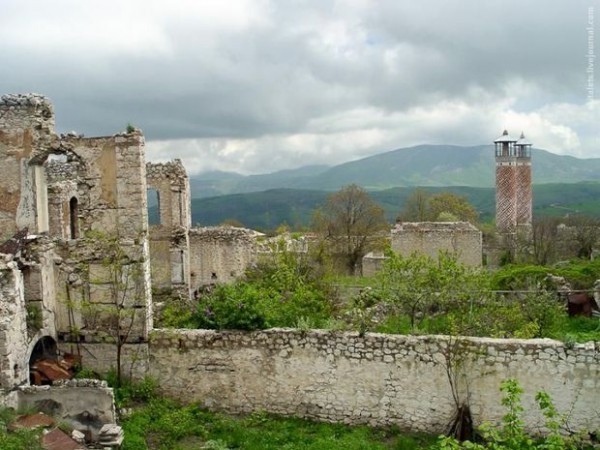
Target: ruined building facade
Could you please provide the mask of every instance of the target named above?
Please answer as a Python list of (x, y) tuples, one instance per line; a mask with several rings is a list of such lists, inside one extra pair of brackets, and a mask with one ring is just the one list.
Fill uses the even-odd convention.
[(496, 227), (500, 233), (515, 233), (521, 228), (530, 228), (532, 221), (532, 187), (531, 164), (531, 144), (522, 133), (518, 140), (511, 138), (506, 130), (495, 142), (496, 184)]
[[(145, 163), (144, 137), (138, 129), (105, 137), (89, 138), (71, 133), (59, 136), (54, 131), (54, 115), (51, 103), (42, 95), (4, 95), (0, 100), (0, 266), (0, 390), (28, 383), (30, 367), (38, 357), (55, 357), (60, 353), (71, 353), (83, 359), (85, 366), (104, 372), (115, 365), (119, 354), (128, 375), (146, 372), (148, 361), (148, 337), (153, 325), (153, 294), (156, 301), (176, 297), (189, 300), (203, 285), (235, 280), (257, 259), (256, 231), (231, 228), (191, 228), (189, 178), (180, 160), (163, 163)], [(159, 220), (149, 226), (147, 198), (149, 191), (155, 194)]]
[(146, 169), (143, 136), (138, 130), (106, 137), (87, 138), (73, 134), (58, 136), (54, 131), (54, 116), (52, 106), (42, 95), (4, 95), (0, 101), (0, 230), (4, 244), (0, 250), (0, 387), (7, 388), (28, 382), (31, 359), (44, 355), (50, 356), (60, 350), (75, 353), (99, 369), (107, 369), (114, 365), (117, 340), (125, 359), (144, 361), (149, 331), (152, 327), (152, 313), (146, 189)]

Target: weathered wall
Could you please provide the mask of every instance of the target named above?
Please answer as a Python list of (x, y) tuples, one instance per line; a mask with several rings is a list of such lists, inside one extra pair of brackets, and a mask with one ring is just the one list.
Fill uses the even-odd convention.
[(156, 190), (158, 197), (159, 224), (150, 225), (150, 246), (152, 281), (152, 287), (156, 289), (168, 289), (177, 291), (187, 298), (190, 294), (190, 252), (188, 231), (191, 224), (191, 215), (190, 192), (188, 176), (180, 160), (176, 159), (172, 162), (156, 164), (146, 163), (147, 188)]
[(0, 180), (0, 239), (5, 235), (11, 235), (18, 229), (26, 227), (33, 231), (37, 229), (36, 192), (36, 182), (35, 169), (29, 165), (29, 160), (33, 154), (45, 145), (53, 133), (54, 123), (54, 116), (51, 104), (42, 96), (34, 94), (25, 95), (5, 95), (0, 98), (0, 171), (1, 175)]
[(0, 254), (0, 388), (9, 389), (20, 384), (27, 383), (29, 379), (28, 356), (29, 338), (27, 328), (27, 314), (24, 295), (23, 276), (12, 256)]
[(139, 239), (140, 235), (147, 232), (147, 208), (144, 136), (138, 131), (108, 137), (88, 138), (70, 137), (64, 141), (81, 160), (83, 168), (79, 170), (79, 178), (78, 182), (80, 227), (82, 231), (95, 230), (111, 234), (117, 233), (124, 238)]
[(437, 259), (440, 251), (446, 251), (457, 256), (459, 262), (472, 266), (482, 266), (482, 233), (468, 222), (406, 222), (398, 223), (392, 231), (391, 245), (394, 252), (406, 256), (416, 252)]
[(192, 291), (210, 283), (225, 283), (230, 282), (241, 276), (250, 265), (255, 262), (257, 257), (256, 244), (256, 237), (258, 233), (250, 229), (231, 227), (206, 227), (202, 228), (191, 228), (190, 233), (190, 262), (192, 286)]
[[(449, 348), (455, 348), (456, 341), (443, 336), (412, 336), (348, 333), (273, 329), (259, 332), (219, 332), (204, 330), (154, 330), (150, 344), (150, 375), (156, 377), (167, 394), (189, 401), (198, 401), (211, 408), (236, 413), (260, 410), (321, 420), (376, 425), (396, 424), (402, 428), (442, 433), (452, 417), (454, 405), (446, 372)], [(542, 421), (532, 400), (536, 392), (543, 389), (551, 395), (560, 411), (570, 413), (570, 425), (574, 428), (598, 429), (600, 425), (600, 353), (593, 343), (568, 348), (560, 342), (549, 340), (508, 340), (463, 338), (462, 367), (458, 381), (461, 397), (468, 400), (476, 423), (499, 420), (504, 413), (500, 403), (499, 387), (502, 380), (510, 377), (517, 378), (525, 390), (524, 402), (527, 426), (533, 430)]]
[[(150, 289), (150, 272), (148, 254), (148, 244), (146, 240), (122, 239), (118, 241), (119, 263), (105, 263), (104, 256), (113, 254), (107, 241), (98, 240), (95, 244), (86, 239), (63, 244), (57, 250), (64, 256), (59, 261), (56, 278), (57, 315), (56, 320), (59, 348), (63, 351), (82, 355), (84, 366), (103, 372), (116, 365), (117, 349), (115, 344), (118, 338), (124, 340), (124, 367), (127, 372), (131, 360), (144, 359), (139, 363), (145, 366), (145, 350), (148, 334), (152, 327), (152, 305)], [(115, 285), (114, 279), (121, 280)]]

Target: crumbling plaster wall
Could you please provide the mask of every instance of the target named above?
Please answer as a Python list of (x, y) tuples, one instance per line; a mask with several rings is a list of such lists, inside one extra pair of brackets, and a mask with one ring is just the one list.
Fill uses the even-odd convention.
[(27, 312), (25, 302), (23, 276), (12, 256), (0, 254), (0, 388), (9, 389), (18, 385), (27, 383), (29, 379), (28, 355), (29, 339), (27, 325)]
[(54, 125), (54, 118), (52, 106), (48, 100), (42, 96), (35, 94), (26, 95), (3, 95), (0, 99), (0, 174), (0, 234), (0, 240), (7, 238), (18, 230), (27, 227), (32, 231), (37, 231), (37, 219), (36, 179), (35, 170), (29, 163), (32, 156), (47, 144), (52, 137)]
[(393, 251), (404, 256), (408, 256), (414, 253), (424, 254), (436, 260), (441, 250), (457, 256), (458, 261), (466, 265), (478, 267), (482, 265), (482, 235), (479, 230), (467, 222), (405, 222), (396, 224), (392, 232), (391, 245)]
[(594, 342), (570, 348), (558, 341), (472, 338), (452, 338), (441, 336), (413, 336), (347, 333), (314, 330), (310, 331), (279, 329), (251, 332), (164, 329), (153, 331), (150, 344), (150, 375), (157, 378), (165, 393), (189, 402), (198, 401), (210, 408), (236, 414), (259, 410), (320, 420), (379, 426), (394, 424), (404, 429), (442, 434), (453, 417), (455, 406), (446, 371), (449, 359), (462, 361), (457, 382), (461, 399), (468, 401), (476, 425), (486, 421), (498, 422), (505, 412), (501, 404), (500, 382), (508, 378), (517, 378), (524, 389), (525, 422), (529, 430), (538, 431), (543, 421), (533, 397), (543, 389), (551, 395), (559, 411), (569, 414), (569, 425), (574, 429), (597, 430), (600, 426), (600, 351)]
[[(0, 100), (0, 183), (0, 230), (11, 235), (27, 226), (29, 233), (48, 232), (57, 247), (33, 250), (26, 258), (20, 259), (25, 279), (24, 289), (18, 289), (13, 293), (16, 298), (24, 297), (25, 303), (17, 308), (19, 315), (26, 315), (26, 305), (35, 306), (43, 311), (42, 323), (30, 342), (11, 336), (9, 344), (25, 350), (12, 349), (23, 358), (31, 351), (36, 339), (46, 334), (58, 340), (61, 350), (70, 352), (74, 348), (85, 357), (88, 367), (94, 368), (94, 362), (105, 371), (115, 363), (115, 343), (101, 326), (102, 309), (108, 310), (109, 281), (101, 270), (107, 257), (101, 245), (105, 237), (117, 237), (126, 254), (125, 267), (128, 273), (136, 272), (135, 281), (120, 282), (125, 286), (125, 308), (119, 321), (128, 334), (125, 354), (130, 355), (143, 354), (147, 349), (147, 336), (152, 324), (144, 139), (139, 130), (105, 137), (87, 138), (75, 133), (59, 136), (54, 133), (54, 118), (51, 104), (45, 97), (34, 94), (2, 96)], [(26, 382), (28, 377), (17, 373), (18, 382)], [(21, 370), (27, 375), (28, 368), (26, 360)], [(106, 365), (110, 353), (111, 365)], [(17, 320), (16, 329), (22, 328)]]
[(89, 138), (77, 137), (68, 137), (64, 139), (64, 145), (69, 147), (81, 160), (77, 181), (80, 222), (79, 226), (83, 231), (92, 230), (110, 234), (116, 234), (124, 238), (138, 239), (148, 231), (144, 142), (143, 134), (137, 130), (131, 133), (123, 133), (108, 137)]
[(192, 286), (192, 291), (210, 284), (231, 282), (243, 275), (246, 269), (257, 260), (257, 245), (256, 240), (259, 233), (249, 229), (233, 227), (204, 227), (200, 228), (191, 228), (190, 233), (190, 262)]

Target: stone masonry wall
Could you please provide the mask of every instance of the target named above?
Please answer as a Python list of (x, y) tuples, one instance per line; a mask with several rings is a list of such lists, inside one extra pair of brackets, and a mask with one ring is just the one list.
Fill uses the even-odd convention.
[(440, 251), (447, 251), (458, 256), (458, 261), (466, 265), (475, 266), (482, 266), (482, 235), (479, 230), (467, 222), (409, 222), (407, 223), (399, 223), (392, 231), (392, 251), (407, 256), (415, 252), (427, 255), (433, 258), (437, 258)]
[(36, 214), (35, 181), (34, 172), (29, 165), (29, 158), (44, 145), (53, 133), (54, 123), (54, 116), (52, 105), (45, 97), (35, 94), (24, 95), (3, 95), (0, 99), (0, 171), (1, 175), (0, 180), (0, 240), (11, 235), (18, 229), (28, 227), (32, 231), (36, 229)]
[(22, 272), (18, 269), (17, 262), (12, 260), (12, 255), (6, 255), (0, 254), (0, 388), (9, 389), (15, 386), (29, 382), (29, 370), (27, 357), (29, 341), (26, 318), (27, 314), (25, 304), (23, 279)]
[(444, 336), (412, 336), (346, 333), (315, 330), (306, 332), (286, 329), (274, 329), (258, 332), (247, 332), (196, 330), (154, 330), (151, 336), (149, 374), (158, 379), (165, 393), (190, 402), (197, 401), (210, 408), (238, 414), (262, 409), (273, 413), (355, 424), (385, 425), (395, 424), (405, 429), (442, 433), (449, 422), (455, 410), (446, 370), (453, 355), (461, 355), (457, 381), (461, 400), (468, 400), (476, 425), (486, 421), (498, 422), (505, 412), (501, 405), (500, 382), (510, 377), (518, 379), (525, 390), (524, 401), (527, 428), (536, 432), (543, 421), (534, 404), (535, 393), (545, 389), (553, 398), (559, 411), (569, 414), (570, 428), (594, 430), (600, 428), (600, 347), (592, 342), (570, 348), (559, 342), (550, 340), (504, 340), (480, 338), (463, 338), (459, 341)]
[(159, 290), (166, 289), (179, 292), (184, 298), (188, 298), (190, 294), (189, 228), (191, 224), (191, 211), (189, 180), (182, 162), (177, 159), (170, 162), (157, 164), (147, 163), (146, 168), (147, 188), (156, 190), (158, 198), (158, 206), (160, 223), (151, 225), (149, 229), (152, 279), (152, 287)]

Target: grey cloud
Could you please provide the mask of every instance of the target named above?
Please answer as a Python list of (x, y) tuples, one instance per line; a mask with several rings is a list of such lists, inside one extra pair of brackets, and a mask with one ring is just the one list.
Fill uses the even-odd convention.
[[(0, 47), (0, 92), (35, 91), (49, 95), (56, 105), (58, 131), (76, 130), (90, 135), (115, 133), (130, 122), (143, 129), (148, 140), (174, 140), (160, 151), (176, 155), (178, 151), (195, 160), (195, 167), (207, 166), (196, 153), (230, 166), (249, 164), (253, 169), (286, 167), (310, 162), (337, 161), (373, 152), (417, 142), (477, 143), (506, 124), (498, 123), (507, 114), (534, 114), (561, 102), (577, 106), (584, 103), (587, 4), (553, 1), (480, 0), (409, 2), (314, 1), (310, 2), (257, 2), (261, 17), (246, 21), (238, 17), (233, 25), (200, 22), (201, 11), (176, 13), (159, 5), (155, 15), (150, 12), (130, 16), (147, 45), (123, 42), (120, 48), (108, 34), (106, 45), (92, 38), (70, 45), (23, 46), (15, 36)], [(351, 132), (376, 129), (382, 135), (351, 149), (335, 142), (344, 139), (343, 131)], [(587, 151), (597, 142), (598, 131), (587, 123), (573, 126)], [(470, 126), (445, 114), (454, 102), (470, 110)], [(47, 8), (37, 15), (32, 7), (27, 13), (43, 23), (43, 14), (69, 25), (69, 7), (55, 15)], [(308, 134), (306, 145), (322, 145), (322, 149), (290, 147), (288, 137)], [(239, 145), (226, 156), (215, 149), (232, 142), (253, 141), (246, 149)], [(441, 113), (427, 115), (426, 122), (399, 116), (438, 109)], [(506, 105), (506, 114), (496, 110), (494, 116), (480, 117), (490, 104)], [(9, 1), (13, 20), (20, 15), (20, 2)], [(568, 124), (569, 117), (549, 114), (556, 125)], [(373, 111), (372, 116), (360, 115), (349, 121), (352, 111)], [(73, 15), (88, 7), (79, 3)], [(177, 139), (198, 140), (193, 145)], [(394, 130), (401, 125), (410, 130)]]

